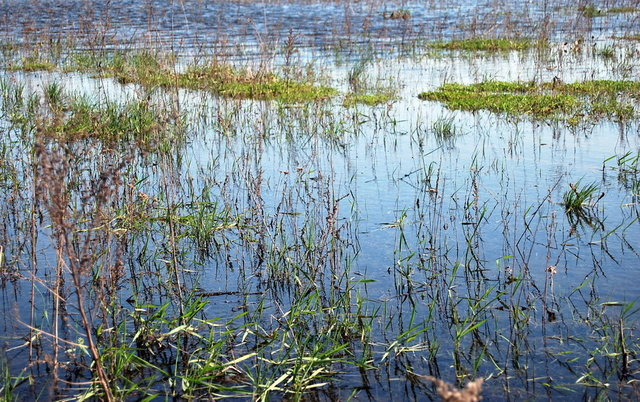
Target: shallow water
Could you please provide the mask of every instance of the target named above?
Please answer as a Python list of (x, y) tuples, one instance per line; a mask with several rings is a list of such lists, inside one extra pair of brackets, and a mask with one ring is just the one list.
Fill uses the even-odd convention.
[[(360, 343), (357, 335), (343, 335), (349, 350), (339, 358), (364, 357), (374, 368), (365, 370), (348, 363), (336, 363), (327, 384), (308, 396), (320, 399), (432, 399), (437, 394), (424, 374), (453, 382), (485, 377), (485, 400), (561, 398), (565, 399), (636, 398), (637, 361), (623, 369), (617, 344), (622, 326), (629, 350), (638, 351), (638, 315), (620, 311), (640, 297), (637, 285), (640, 236), (637, 172), (622, 175), (615, 158), (640, 150), (639, 122), (602, 121), (573, 127), (565, 123), (518, 120), (483, 112), (448, 111), (442, 104), (417, 100), (417, 94), (446, 82), (470, 83), (485, 79), (550, 81), (555, 76), (566, 82), (588, 79), (639, 79), (637, 66), (629, 61), (638, 47), (628, 43), (615, 63), (598, 57), (596, 50), (630, 27), (637, 14), (599, 18), (586, 22), (572, 16), (568, 3), (548, 12), (555, 22), (552, 47), (544, 59), (532, 52), (512, 52), (495, 55), (447, 52), (408, 57), (374, 57), (366, 69), (373, 76), (399, 85), (397, 101), (378, 107), (343, 108), (339, 99), (316, 105), (283, 105), (272, 102), (227, 100), (194, 91), (148, 94), (161, 100), (176, 97), (189, 122), (186, 141), (167, 155), (134, 152), (121, 189), (173, 204), (181, 217), (193, 214), (194, 199), (211, 201), (218, 209), (238, 218), (236, 229), (216, 232), (207, 252), (198, 253), (199, 243), (188, 234), (177, 240), (183, 286), (208, 302), (202, 316), (227, 321), (246, 311), (240, 322), (275, 332), (301, 303), (308, 320), (307, 334), (321, 344), (335, 317), (371, 321), (371, 337)], [(537, 4), (523, 2), (509, 6), (403, 3), (413, 16), (407, 21), (383, 20), (378, 14), (393, 7), (387, 3), (334, 3), (110, 2), (108, 10), (93, 3), (26, 2), (4, 1), (0, 6), (6, 36), (22, 35), (26, 26), (46, 26), (51, 33), (78, 30), (62, 21), (67, 18), (92, 24), (107, 21), (111, 46), (154, 32), (160, 43), (179, 43), (185, 53), (194, 53), (206, 37), (228, 39), (229, 51), (260, 48), (259, 38), (283, 39), (292, 29), (309, 48), (297, 55), (303, 60), (316, 58), (334, 87), (347, 91), (347, 75), (356, 63), (327, 49), (344, 39), (363, 38), (362, 27), (368, 17), (375, 43), (457, 36), (473, 20), (481, 33), (492, 24), (506, 31), (505, 14), (513, 24), (529, 27), (545, 15)], [(4, 160), (0, 211), (5, 218), (2, 233), (7, 271), (1, 294), (3, 351), (11, 374), (33, 372), (35, 386), (24, 384), (15, 392), (21, 397), (74, 395), (82, 385), (52, 388), (45, 357), (29, 356), (24, 337), (29, 333), (25, 323), (34, 322), (29, 304), (35, 287), (35, 320), (43, 329), (51, 327), (52, 296), (48, 289), (57, 257), (44, 207), (37, 218), (35, 242), (28, 226), (33, 178), (25, 155), (30, 151), (24, 133), (2, 115)], [(170, 300), (169, 312), (178, 309), (169, 268), (172, 258), (167, 229), (159, 213), (155, 219), (117, 244), (117, 258), (127, 270), (116, 297), (123, 309), (151, 312)], [(69, 90), (107, 99), (146, 97), (145, 89), (79, 74), (2, 72), (3, 78), (25, 84), (27, 92), (39, 92), (53, 81)], [(571, 183), (596, 183), (602, 196), (583, 219), (572, 220), (560, 204)], [(103, 153), (102, 145), (89, 152), (76, 146), (78, 178), (90, 177), (119, 155)], [(82, 338), (76, 308), (69, 300), (69, 318), (62, 326), (68, 339)], [(562, 40), (584, 30), (589, 34), (583, 53), (571, 53)], [(451, 118), (458, 134), (438, 139), (432, 124), (442, 118)], [(238, 323), (234, 354), (257, 350), (258, 339), (244, 339)], [(258, 349), (265, 358), (279, 359), (287, 341)], [(86, 369), (62, 377), (72, 383), (86, 380)], [(174, 395), (161, 380), (151, 387), (161, 395)], [(51, 346), (43, 341), (36, 356), (48, 356)], [(306, 299), (317, 290), (319, 307)], [(347, 19), (354, 33), (343, 30)], [(149, 31), (149, 17), (158, 23)], [(288, 346), (301, 356), (307, 351)], [(12, 166), (20, 179), (11, 179)]]

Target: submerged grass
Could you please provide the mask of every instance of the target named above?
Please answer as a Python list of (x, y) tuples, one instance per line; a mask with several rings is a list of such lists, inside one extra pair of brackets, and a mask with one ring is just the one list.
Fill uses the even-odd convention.
[(466, 85), (454, 83), (444, 84), (435, 91), (423, 92), (418, 97), (423, 100), (439, 101), (445, 103), (449, 109), (471, 111), (486, 110), (496, 113), (503, 113), (514, 116), (526, 115), (536, 118), (547, 118), (556, 117), (577, 121), (584, 117), (596, 119), (605, 117), (625, 120), (633, 118), (636, 114), (633, 105), (617, 98), (621, 96), (636, 97), (640, 86), (640, 82), (630, 81), (596, 80), (566, 84), (557, 79), (553, 81), (537, 84), (533, 82), (519, 82), (487, 81)]

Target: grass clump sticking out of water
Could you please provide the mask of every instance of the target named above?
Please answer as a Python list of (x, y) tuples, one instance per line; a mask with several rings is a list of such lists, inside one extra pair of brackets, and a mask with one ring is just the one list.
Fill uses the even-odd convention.
[(345, 107), (349, 107), (353, 106), (357, 104), (361, 104), (369, 106), (375, 106), (388, 103), (395, 99), (395, 95), (390, 91), (382, 89), (372, 93), (350, 93), (346, 95), (343, 104)]
[(454, 122), (454, 117), (439, 117), (432, 125), (432, 130), (435, 136), (440, 139), (448, 139), (453, 137), (457, 135), (459, 131)]
[(618, 99), (619, 96), (634, 97), (640, 88), (640, 82), (626, 81), (597, 80), (566, 84), (557, 79), (553, 81), (537, 84), (533, 82), (519, 82), (487, 81), (467, 85), (452, 83), (442, 85), (435, 91), (424, 92), (418, 95), (419, 99), (443, 102), (449, 109), (470, 111), (487, 110), (494, 113), (502, 113), (513, 116), (529, 116), (535, 118), (560, 118), (576, 123), (585, 118), (593, 119), (610, 118), (621, 120), (627, 120), (635, 117), (635, 109), (632, 105)]
[(137, 54), (114, 57), (104, 71), (103, 76), (112, 76), (122, 83), (138, 83), (145, 86), (176, 87), (209, 91), (225, 97), (240, 99), (275, 100), (286, 102), (303, 102), (316, 101), (330, 98), (337, 93), (334, 89), (321, 85), (317, 85), (310, 79), (304, 82), (283, 78), (275, 73), (267, 71), (253, 71), (249, 68), (239, 69), (229, 65), (213, 62), (188, 66), (182, 71), (177, 70), (174, 62), (172, 67), (159, 57), (151, 54)]
[(592, 227), (597, 225), (602, 228), (602, 221), (596, 215), (593, 210), (598, 201), (604, 197), (605, 193), (598, 194), (599, 188), (596, 183), (583, 184), (579, 181), (575, 184), (569, 183), (570, 189), (563, 194), (562, 204), (565, 208), (565, 212), (573, 228), (579, 225), (585, 224)]
[(44, 90), (45, 109), (35, 122), (38, 132), (46, 137), (62, 141), (76, 141), (86, 139), (96, 139), (110, 146), (123, 143), (134, 144), (146, 150), (155, 149), (162, 145), (168, 145), (180, 131), (182, 124), (179, 118), (171, 117), (176, 114), (167, 110), (163, 110), (145, 101), (137, 101), (133, 100), (122, 103), (112, 101), (102, 102), (97, 102), (85, 97), (67, 95), (58, 84), (51, 84)]
[(386, 104), (396, 99), (396, 89), (391, 82), (382, 83), (382, 78), (372, 79), (367, 72), (367, 66), (373, 62), (371, 58), (367, 57), (358, 61), (349, 72), (347, 79), (350, 90), (345, 96), (342, 106), (349, 107), (359, 104), (363, 104), (369, 106), (373, 106)]
[(595, 6), (591, 4), (581, 7), (580, 11), (583, 16), (587, 18), (592, 18), (601, 17), (612, 14), (622, 14), (635, 13), (640, 11), (640, 9), (636, 7), (626, 6), (628, 7), (615, 7), (604, 10), (605, 9), (600, 9)]
[(615, 7), (607, 10), (607, 13), (612, 14), (616, 14), (635, 13), (640, 12), (640, 8), (636, 7)]
[(440, 42), (432, 43), (430, 47), (443, 50), (479, 51), (495, 52), (517, 50), (526, 50), (536, 46), (542, 45), (547, 42), (539, 41), (534, 41), (527, 39), (492, 39), (475, 38), (471, 39), (454, 40), (447, 42)]
[(598, 190), (598, 186), (594, 183), (583, 185), (579, 182), (575, 184), (570, 184), (570, 190), (564, 193), (562, 204), (567, 212), (577, 212), (581, 211), (586, 207), (590, 206), (590, 202), (594, 197)]
[(577, 110), (581, 103), (574, 95), (524, 93), (523, 89), (528, 84), (513, 84), (513, 90), (493, 90), (492, 87), (511, 87), (511, 83), (501, 82), (492, 82), (468, 85), (454, 84), (444, 84), (436, 91), (424, 92), (419, 95), (419, 99), (444, 102), (449, 109), (470, 111), (487, 110), (496, 113), (505, 113), (511, 115), (531, 115), (537, 117), (546, 117), (562, 113), (571, 113)]
[(593, 18), (603, 16), (607, 13), (591, 4), (589, 4), (582, 7), (581, 7), (580, 11), (582, 15), (583, 16), (587, 18)]
[(31, 72), (42, 71), (51, 72), (56, 69), (56, 65), (48, 60), (43, 58), (36, 54), (27, 56), (20, 59), (19, 63), (11, 65), (7, 68), (11, 71), (18, 71)]

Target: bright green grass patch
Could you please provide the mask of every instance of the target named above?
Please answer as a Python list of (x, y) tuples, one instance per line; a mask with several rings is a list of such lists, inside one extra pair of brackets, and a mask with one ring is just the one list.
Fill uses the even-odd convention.
[(587, 18), (592, 18), (604, 16), (607, 13), (604, 11), (599, 9), (592, 5), (584, 5), (580, 10), (582, 15)]
[(582, 94), (593, 96), (600, 95), (607, 95), (626, 94), (631, 96), (640, 94), (640, 81), (618, 80), (591, 80), (588, 81), (564, 84), (566, 83), (554, 83), (550, 82), (541, 84), (543, 88), (552, 90), (563, 93)]
[(607, 13), (611, 14), (628, 13), (635, 13), (640, 11), (640, 9), (636, 7), (615, 7), (607, 10)]
[(627, 35), (619, 36), (615, 36), (614, 39), (620, 39), (632, 41), (640, 41), (640, 34), (625, 34)]
[(145, 102), (131, 102), (124, 104), (108, 103), (104, 105), (95, 104), (85, 99), (78, 99), (69, 106), (63, 117), (58, 116), (45, 123), (41, 132), (48, 136), (63, 140), (78, 140), (86, 138), (95, 138), (107, 143), (132, 142), (145, 146), (153, 144), (165, 129), (163, 122), (167, 119)]
[(495, 113), (504, 113), (512, 115), (531, 115), (535, 117), (547, 117), (553, 115), (568, 113), (573, 113), (582, 105), (576, 97), (568, 95), (522, 94), (488, 93), (482, 92), (455, 91), (439, 90), (441, 91), (425, 92), (420, 94), (419, 98), (423, 100), (439, 101), (445, 103), (448, 108), (455, 110), (465, 110), (469, 111), (488, 110)]
[(382, 92), (368, 93), (348, 93), (345, 97), (343, 104), (346, 108), (357, 104), (363, 104), (369, 106), (374, 106), (378, 105), (385, 104), (395, 99), (394, 94), (388, 91), (380, 91)]
[(10, 65), (8, 69), (11, 71), (23, 71), (27, 72), (44, 71), (51, 72), (56, 69), (56, 65), (45, 59), (43, 59), (36, 55), (31, 56), (23, 57), (18, 64)]
[(94, 101), (86, 97), (67, 95), (60, 86), (54, 83), (44, 88), (44, 98), (45, 102), (34, 117), (34, 122), (38, 132), (45, 137), (61, 141), (70, 142), (87, 139), (96, 139), (109, 146), (115, 146), (119, 144), (133, 144), (143, 149), (154, 150), (167, 146), (182, 138), (183, 126), (182, 119), (170, 111), (144, 101), (131, 101), (120, 103), (111, 101), (103, 102)]
[(180, 73), (170, 66), (176, 63), (168, 63), (160, 58), (150, 54), (116, 55), (110, 59), (102, 71), (102, 76), (108, 76), (116, 78), (120, 83), (136, 83), (146, 86), (177, 87), (191, 89), (206, 90), (225, 97), (241, 99), (276, 100), (287, 102), (303, 102), (327, 99), (337, 94), (334, 89), (311, 82), (301, 82), (283, 78), (273, 72), (253, 71), (246, 69), (239, 69), (225, 64), (211, 63), (190, 66)]
[(475, 51), (491, 51), (495, 52), (499, 51), (522, 50), (526, 50), (538, 45), (546, 43), (542, 41), (534, 41), (527, 39), (481, 39), (477, 38), (473, 39), (455, 40), (447, 42), (435, 42), (429, 46), (437, 49), (450, 50)]
[(618, 14), (635, 13), (640, 11), (640, 9), (636, 7), (615, 7), (607, 9), (600, 9), (592, 5), (587, 5), (582, 7), (580, 11), (584, 17), (591, 18), (602, 17), (611, 14)]
[(536, 86), (534, 82), (517, 82), (495, 81), (484, 81), (482, 82), (467, 85), (454, 83), (443, 84), (440, 88), (440, 90), (450, 92), (462, 92), (481, 93), (488, 92), (501, 93), (506, 92), (523, 93), (530, 92), (536, 89)]
[(443, 85), (436, 90), (419, 94), (419, 99), (443, 102), (449, 109), (473, 111), (483, 110), (515, 116), (528, 116), (536, 118), (563, 118), (573, 122), (586, 118), (600, 119), (605, 118), (615, 118), (621, 120), (627, 120), (635, 117), (634, 105), (618, 100), (618, 95), (635, 96), (640, 89), (640, 82), (626, 81), (594, 80), (577, 83), (565, 84), (558, 81), (538, 84), (531, 82), (514, 82), (488, 81), (467, 85), (451, 83)]

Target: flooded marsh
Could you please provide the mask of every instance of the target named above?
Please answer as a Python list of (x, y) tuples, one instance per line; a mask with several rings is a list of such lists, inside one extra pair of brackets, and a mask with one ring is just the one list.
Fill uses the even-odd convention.
[(228, 398), (267, 400), (479, 400), (546, 399), (579, 400), (638, 399), (640, 372), (640, 289), (640, 82), (637, 2), (467, 2), (299, 1), (250, 2), (188, 1), (79, 2), (10, 0), (0, 3), (0, 339), (0, 399), (193, 400)]

